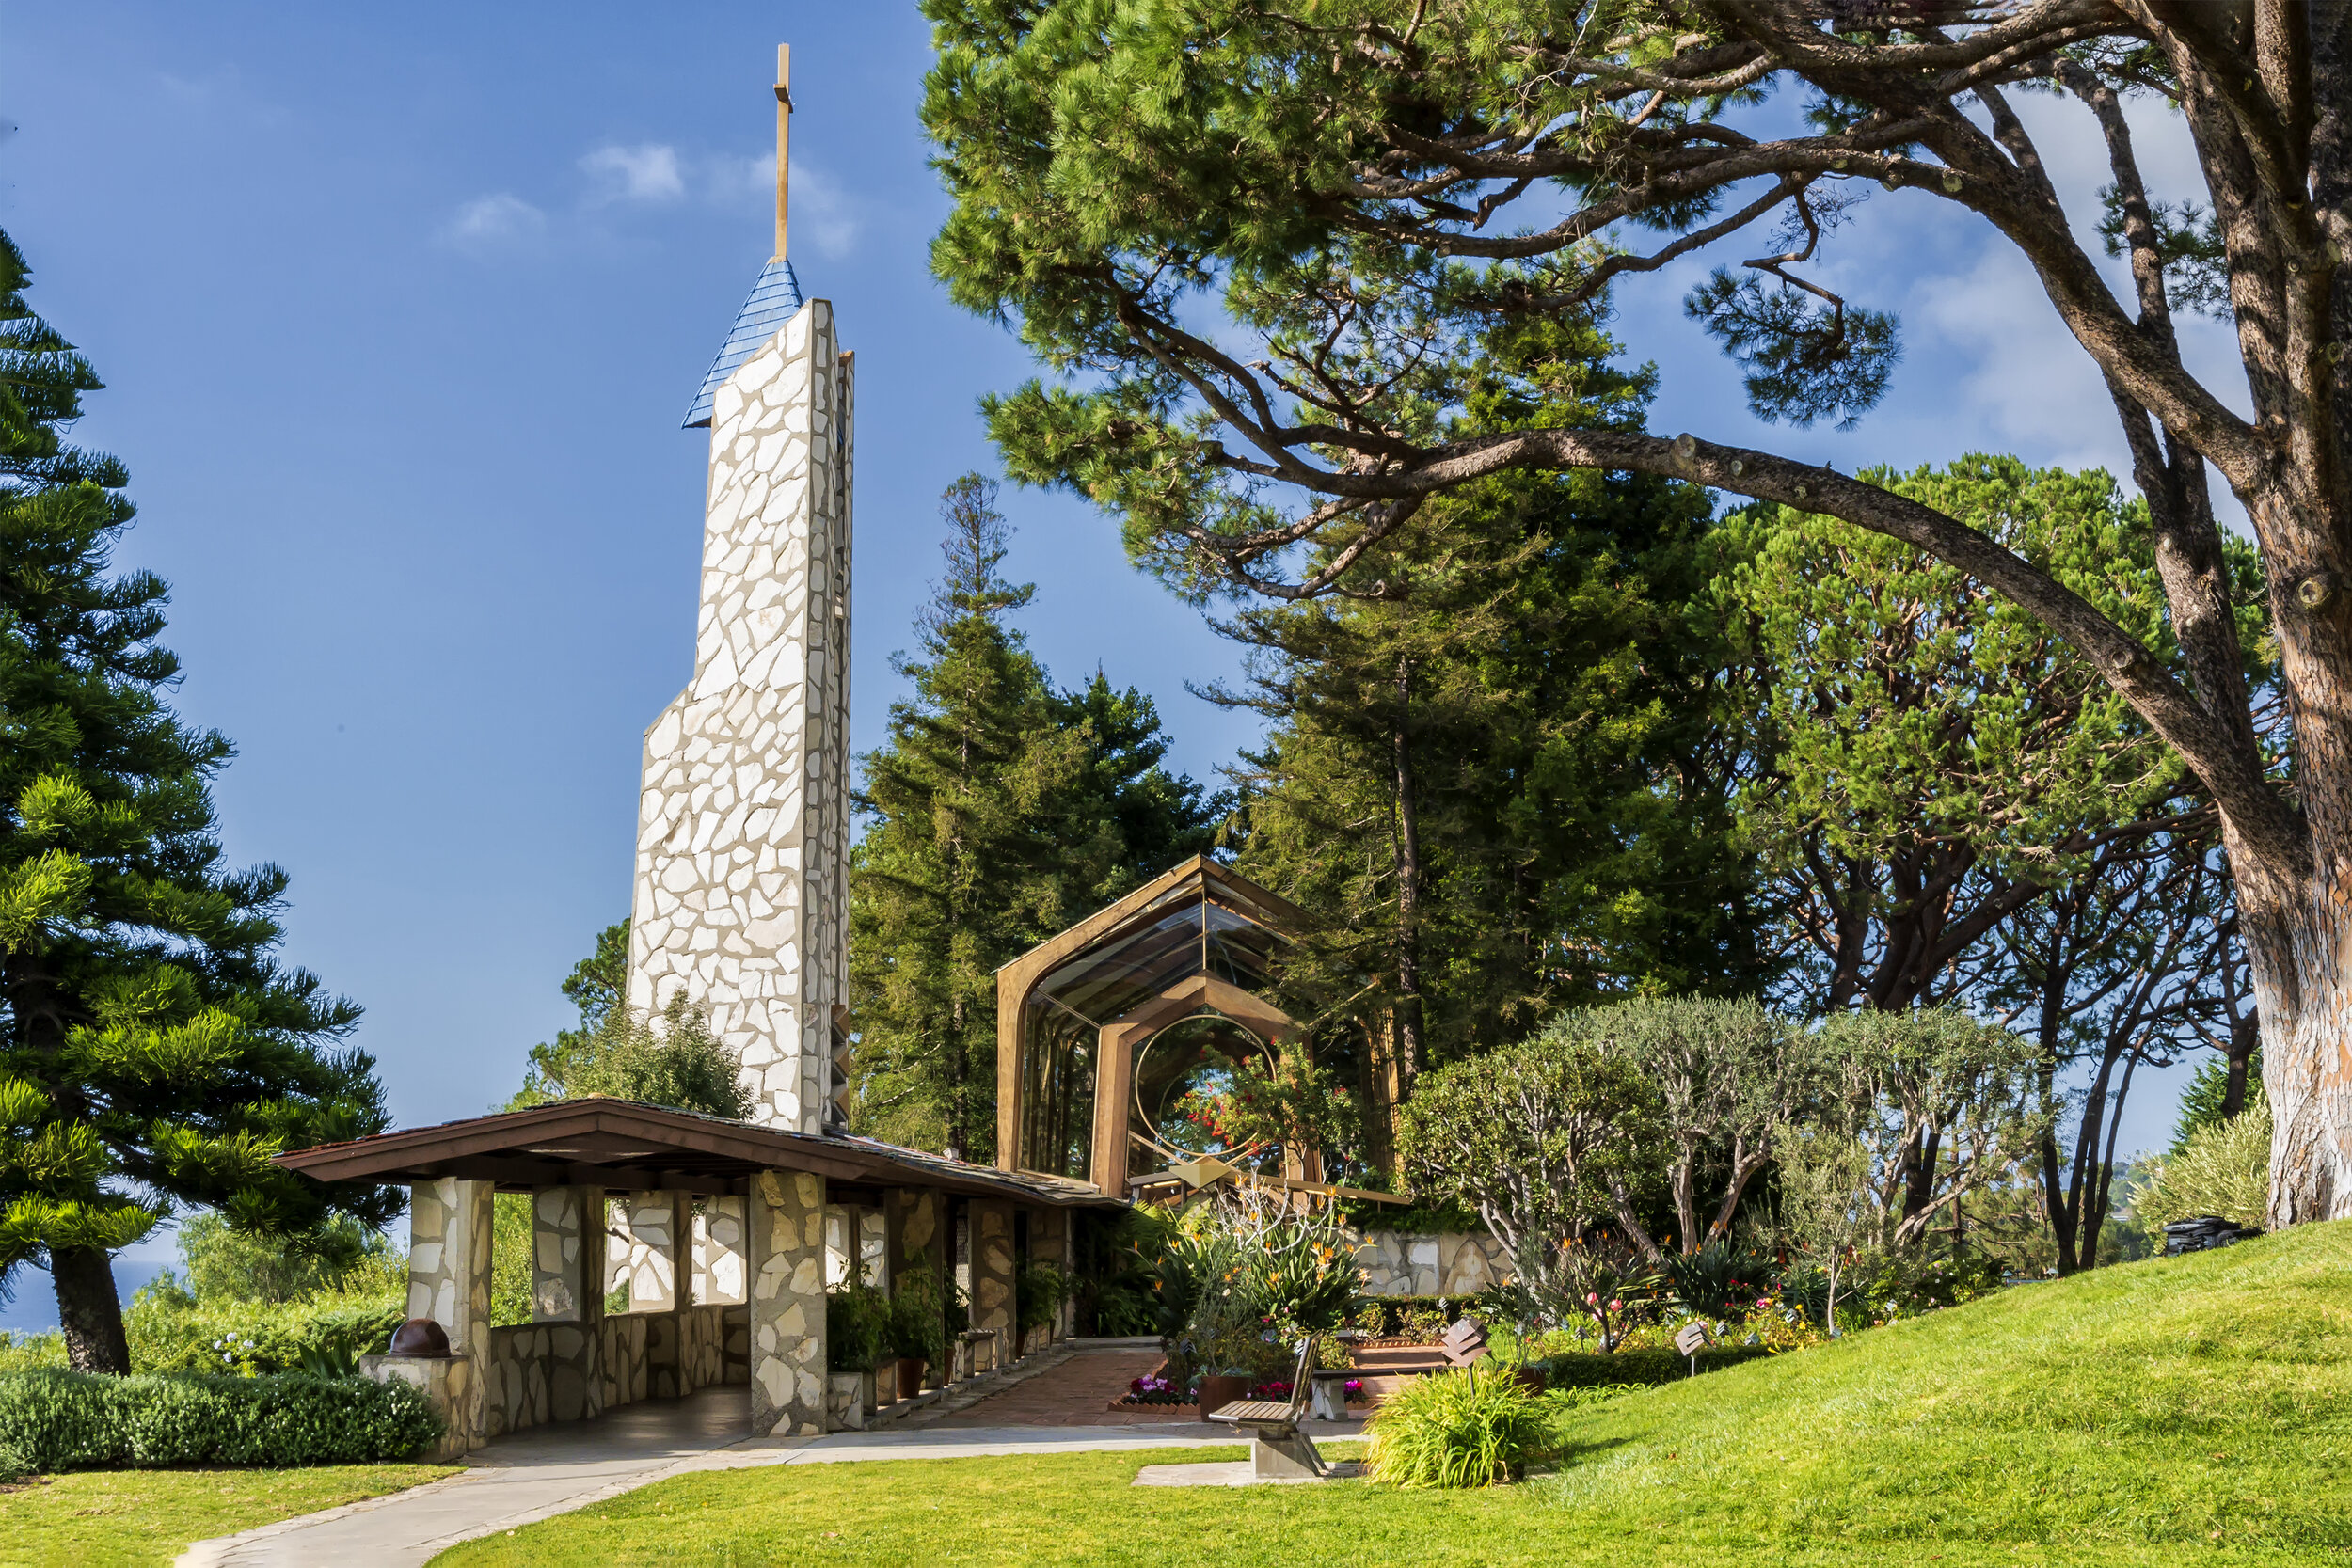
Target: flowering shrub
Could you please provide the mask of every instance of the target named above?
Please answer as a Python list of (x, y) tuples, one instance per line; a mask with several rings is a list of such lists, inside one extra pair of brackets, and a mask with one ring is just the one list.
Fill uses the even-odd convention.
[(1129, 1391), (1120, 1402), (1144, 1405), (1178, 1405), (1191, 1402), (1187, 1389), (1166, 1376), (1152, 1375), (1132, 1379)]
[(1277, 1145), (1289, 1148), (1348, 1149), (1360, 1145), (1361, 1119), (1352, 1096), (1328, 1070), (1315, 1069), (1293, 1053), (1271, 1064), (1261, 1058), (1238, 1064), (1225, 1091), (1193, 1090), (1179, 1104), (1179, 1113), (1215, 1143), (1229, 1150)]
[(1285, 1214), (1227, 1214), (1205, 1207), (1186, 1221), (1191, 1232), (1169, 1244), (1161, 1263), (1160, 1294), (1174, 1327), (1165, 1335), (1171, 1377), (1187, 1384), (1201, 1375), (1232, 1375), (1263, 1380), (1292, 1372), (1298, 1340), (1321, 1335), (1340, 1324), (1363, 1278), (1337, 1222)]

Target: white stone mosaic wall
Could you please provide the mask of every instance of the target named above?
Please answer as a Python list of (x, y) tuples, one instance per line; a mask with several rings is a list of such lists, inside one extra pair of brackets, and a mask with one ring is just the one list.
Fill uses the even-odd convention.
[(823, 1291), (825, 1182), (814, 1173), (766, 1171), (754, 1178), (748, 1219), (752, 1242), (751, 1351), (752, 1424), (755, 1434), (819, 1435), (824, 1428), (827, 1396), (825, 1310)]
[(692, 1234), (692, 1295), (696, 1303), (742, 1304), (746, 1299), (744, 1199), (737, 1196), (714, 1196), (704, 1199), (702, 1210), (694, 1217)]
[(673, 1312), (610, 1317), (595, 1324), (546, 1323), (501, 1326), (491, 1331), (488, 1365), (482, 1382), (486, 1407), (486, 1435), (493, 1437), (553, 1421), (566, 1421), (596, 1414), (574, 1383), (583, 1346), (594, 1340), (598, 1367), (597, 1409), (646, 1398), (672, 1398), (717, 1384), (747, 1381), (742, 1357), (729, 1358), (727, 1341), (744, 1339), (748, 1323), (743, 1307), (713, 1305), (684, 1307)]
[(675, 1307), (678, 1262), (688, 1199), (682, 1195), (654, 1192), (629, 1194), (617, 1204), (616, 1242), (607, 1289), (628, 1286), (629, 1293), (628, 1310), (633, 1313), (667, 1311)]
[(739, 1054), (756, 1121), (807, 1132), (823, 1132), (830, 1094), (832, 1010), (846, 998), (846, 888), (852, 388), (849, 356), (838, 352), (830, 303), (810, 301), (717, 392), (712, 427), (695, 676), (647, 731), (632, 913), (630, 1005), (656, 1012), (681, 990), (707, 1013), (715, 1035)]
[(1356, 1255), (1366, 1275), (1365, 1294), (1386, 1296), (1460, 1296), (1472, 1294), (1505, 1282), (1515, 1276), (1508, 1252), (1486, 1232), (1425, 1234), (1351, 1230), (1348, 1234), (1356, 1243)]

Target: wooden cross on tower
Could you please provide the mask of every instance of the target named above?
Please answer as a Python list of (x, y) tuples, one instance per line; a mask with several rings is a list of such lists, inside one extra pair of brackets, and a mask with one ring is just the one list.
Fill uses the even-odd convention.
[(788, 207), (788, 152), (789, 120), (792, 109), (789, 87), (789, 44), (779, 44), (778, 49), (777, 78), (774, 88), (777, 103), (776, 124), (775, 214), (773, 260), (783, 260), (787, 255)]

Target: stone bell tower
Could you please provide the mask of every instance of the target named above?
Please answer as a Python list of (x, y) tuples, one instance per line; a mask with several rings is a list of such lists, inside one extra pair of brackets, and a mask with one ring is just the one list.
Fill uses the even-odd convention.
[(839, 1129), (847, 940), (849, 606), (851, 533), (853, 356), (838, 347), (830, 302), (804, 299), (787, 254), (790, 55), (779, 48), (774, 252), (747, 298), (684, 423), (709, 430), (708, 477), (693, 679), (646, 730), (631, 916), (629, 1005), (655, 1013), (680, 992), (705, 1011), (715, 1035), (739, 1055), (755, 1122), (811, 1134)]

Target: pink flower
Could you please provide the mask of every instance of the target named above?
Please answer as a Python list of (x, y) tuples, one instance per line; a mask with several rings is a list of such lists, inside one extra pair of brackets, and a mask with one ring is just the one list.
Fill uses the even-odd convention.
[(1620, 1300), (1613, 1299), (1610, 1304), (1610, 1309), (1613, 1311), (1621, 1310), (1624, 1303)]
[(1588, 1292), (1587, 1299), (1587, 1305), (1597, 1305), (1598, 1300), (1597, 1293)]

